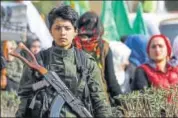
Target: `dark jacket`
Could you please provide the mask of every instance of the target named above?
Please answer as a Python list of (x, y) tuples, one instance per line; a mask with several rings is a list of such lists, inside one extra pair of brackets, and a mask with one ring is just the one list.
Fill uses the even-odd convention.
[[(77, 92), (80, 91), (84, 91), (80, 89), (82, 88), (78, 86), (79, 80), (78, 82), (79, 79), (77, 75), (80, 74), (77, 69), (76, 64), (76, 58), (75, 52), (76, 48), (72, 48), (68, 50), (65, 50), (59, 47), (55, 46), (53, 47), (48, 49), (40, 52), (37, 56), (37, 59), (42, 66), (42, 62), (46, 68), (51, 71), (55, 71), (62, 80), (68, 87), (72, 92), (74, 92), (82, 101), (81, 95), (82, 97), (83, 92)], [(87, 54), (83, 52), (80, 53), (83, 53), (86, 59), (86, 69), (88, 69), (90, 77), (86, 82), (88, 86), (92, 103), (95, 118), (96, 117), (108, 117), (112, 115), (110, 106), (109, 105), (106, 101), (106, 96), (105, 96), (103, 87), (101, 84), (101, 76), (98, 68), (96, 63), (92, 57)], [(23, 76), (20, 83), (19, 94), (19, 95), (21, 99), (21, 103), (18, 110), (16, 114), (17, 117), (24, 117), (31, 116), (31, 111), (28, 107), (31, 101), (31, 100), (35, 93), (31, 90), (30, 85), (40, 80), (40, 79), (35, 76), (36, 75), (34, 71), (32, 69), (26, 68), (23, 74)], [(65, 104), (60, 115), (60, 117), (76, 117), (76, 115), (67, 104)], [(51, 103), (50, 99), (48, 102)], [(38, 108), (36, 109), (40, 109), (42, 108)], [(72, 91), (75, 90), (77, 91)]]
[(133, 84), (133, 89), (136, 90), (141, 90), (145, 88), (143, 87), (150, 87), (151, 84), (148, 80), (148, 78), (145, 72), (142, 68), (137, 68), (135, 74), (135, 78)]
[(105, 61), (105, 76), (104, 76), (107, 83), (108, 89), (109, 94), (110, 92), (111, 97), (119, 95), (121, 92), (120, 86), (119, 85), (116, 79), (116, 77), (114, 73), (116, 72), (114, 72), (114, 68), (113, 64), (114, 65), (112, 57), (113, 57), (110, 47), (109, 50), (106, 56)]

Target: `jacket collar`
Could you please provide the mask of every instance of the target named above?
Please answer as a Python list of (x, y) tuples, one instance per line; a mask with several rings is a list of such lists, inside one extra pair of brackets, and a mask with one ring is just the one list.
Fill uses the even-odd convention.
[[(158, 72), (162, 72), (156, 65), (154, 61), (150, 59), (145, 63), (145, 64), (149, 65), (152, 69)], [(167, 70), (168, 72), (171, 68), (171, 64), (169, 62), (165, 65), (167, 66)]]
[(65, 49), (59, 46), (55, 45), (54, 41), (53, 40), (52, 54), (53, 54), (59, 57), (64, 57), (69, 56), (73, 54), (74, 54), (74, 46), (72, 45), (73, 46), (69, 49)]

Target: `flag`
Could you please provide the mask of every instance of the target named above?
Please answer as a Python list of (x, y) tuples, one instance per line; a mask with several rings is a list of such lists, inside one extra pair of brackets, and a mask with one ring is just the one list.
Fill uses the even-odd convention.
[(120, 36), (123, 36), (128, 35), (133, 33), (132, 30), (128, 16), (128, 9), (126, 4), (125, 1), (121, 0), (119, 1), (112, 1), (112, 6), (115, 22), (117, 27), (117, 31)]
[(61, 3), (65, 5), (70, 5), (70, 1), (68, 0), (66, 0)]
[(82, 1), (68, 0), (70, 1), (67, 0), (63, 2), (64, 5), (68, 5), (72, 7), (77, 13), (78, 11), (79, 16), (80, 16), (84, 13), (90, 10), (89, 1)]
[(90, 10), (90, 5), (89, 1), (78, 1), (80, 8), (80, 15), (81, 15)]
[(146, 0), (145, 2), (144, 0), (143, 7), (143, 11), (148, 13), (153, 12), (157, 11), (156, 10), (157, 5), (157, 1), (150, 1)]
[(104, 28), (104, 32), (103, 39), (109, 41), (120, 40), (119, 33), (118, 35), (117, 30), (115, 22), (113, 15), (111, 3), (113, 2), (111, 1), (102, 1), (102, 12), (100, 18), (103, 24)]
[(133, 23), (133, 30), (135, 34), (141, 34), (148, 35), (148, 33), (146, 25), (143, 18), (143, 10), (142, 5), (139, 1), (139, 3), (137, 7), (137, 11), (136, 16)]

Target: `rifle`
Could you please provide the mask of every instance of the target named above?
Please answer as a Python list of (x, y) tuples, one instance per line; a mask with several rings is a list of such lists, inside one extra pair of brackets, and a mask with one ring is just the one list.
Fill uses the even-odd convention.
[[(33, 85), (32, 84), (32, 88), (36, 90), (36, 89), (43, 88), (43, 87), (51, 85), (56, 91), (58, 94), (54, 99), (51, 106), (50, 117), (59, 117), (60, 113), (60, 111), (65, 102), (69, 105), (74, 112), (76, 112), (79, 117), (92, 117), (91, 113), (87, 110), (81, 100), (77, 99), (73, 94), (63, 82), (60, 78), (55, 72), (49, 71), (45, 68), (37, 63), (37, 61), (35, 57), (30, 51), (23, 43), (19, 43), (19, 45), (15, 51), (9, 54), (18, 58), (28, 65), (30, 68), (34, 69), (40, 73), (40, 74), (44, 76), (44, 80), (38, 82)], [(22, 49), (28, 52), (32, 58), (32, 60), (31, 62), (24, 58), (24, 57), (20, 55), (20, 52)]]

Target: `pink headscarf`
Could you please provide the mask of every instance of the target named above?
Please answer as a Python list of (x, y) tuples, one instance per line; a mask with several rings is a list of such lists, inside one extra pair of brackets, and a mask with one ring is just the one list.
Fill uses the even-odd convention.
[(152, 40), (158, 37), (158, 38), (162, 38), (164, 41), (166, 45), (167, 49), (168, 56), (171, 57), (172, 53), (172, 49), (170, 41), (166, 36), (162, 34), (157, 34), (159, 35), (153, 35), (150, 39), (147, 46), (147, 52), (149, 56), (149, 51), (150, 45)]

